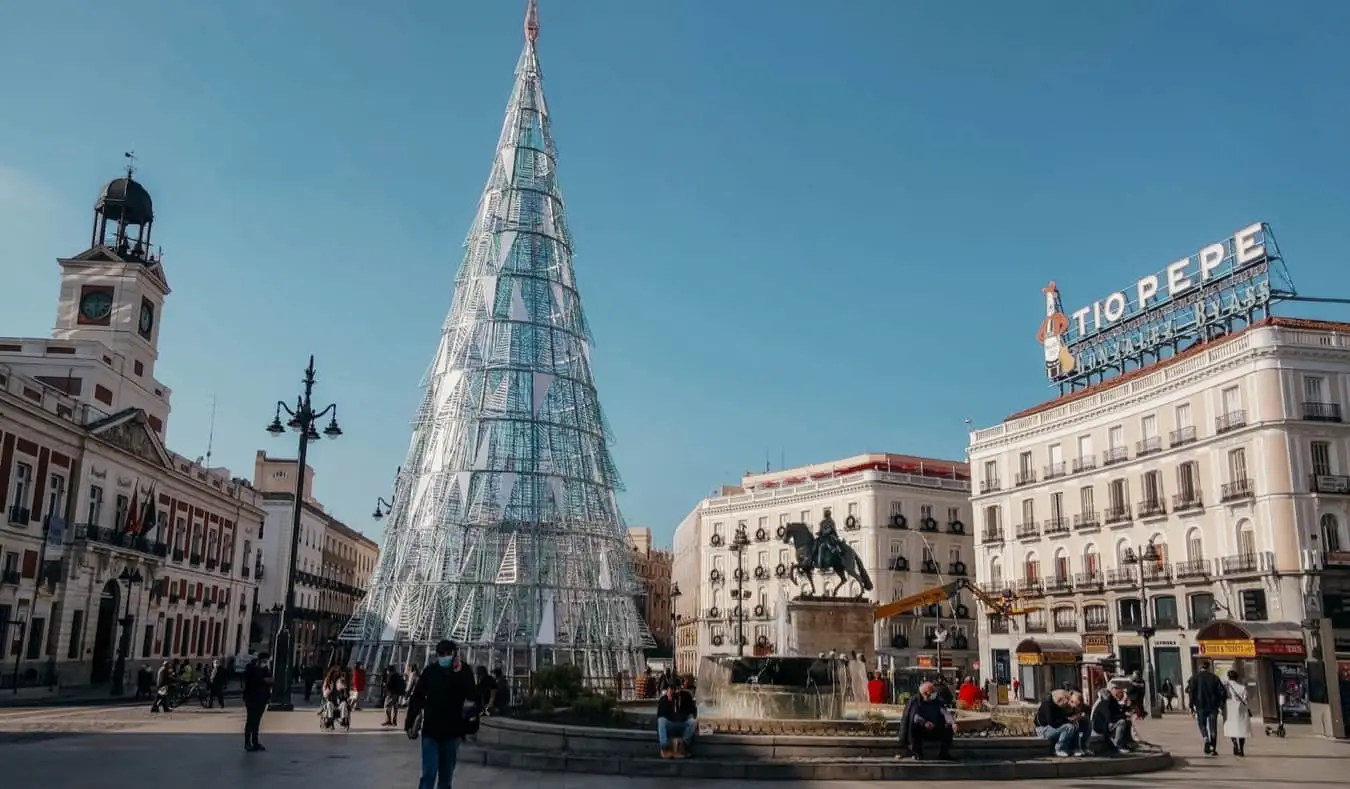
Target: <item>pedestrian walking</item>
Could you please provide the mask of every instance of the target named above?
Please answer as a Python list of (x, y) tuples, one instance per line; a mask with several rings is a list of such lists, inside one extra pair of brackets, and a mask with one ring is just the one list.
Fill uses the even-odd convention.
[(155, 680), (155, 691), (151, 709), (151, 713), (165, 712), (169, 711), (168, 697), (174, 677), (172, 666), (168, 661), (163, 661), (157, 673)]
[(391, 664), (385, 668), (381, 679), (382, 685), (382, 700), (386, 718), (383, 726), (392, 727), (397, 726), (399, 706), (407, 690), (402, 674), (398, 671), (397, 667)]
[(420, 731), (422, 771), (419, 789), (451, 789), (459, 745), (468, 732), (465, 716), (466, 705), (476, 705), (474, 677), (472, 671), (459, 659), (457, 645), (451, 640), (442, 640), (436, 646), (436, 660), (423, 671), (411, 694), (405, 726), (410, 735), (416, 737)]
[(269, 654), (265, 652), (256, 656), (245, 668), (243, 684), (243, 699), (246, 710), (246, 716), (244, 732), (245, 742), (245, 750), (250, 752), (266, 750), (259, 740), (260, 723), (270, 698), (273, 680), (268, 671)]
[(1189, 700), (1204, 742), (1204, 751), (1206, 755), (1217, 755), (1217, 725), (1219, 712), (1224, 706), (1227, 694), (1223, 683), (1213, 674), (1209, 663), (1202, 663), (1197, 671), (1188, 682), (1186, 689)]
[(1223, 715), (1224, 719), (1223, 734), (1231, 739), (1234, 756), (1245, 757), (1245, 742), (1251, 735), (1250, 709), (1248, 703), (1247, 689), (1238, 681), (1239, 674), (1231, 669), (1224, 684), (1226, 696)]
[(218, 702), (220, 709), (224, 709), (224, 693), (228, 679), (228, 675), (219, 659), (214, 659), (210, 668), (207, 683), (208, 696), (207, 701), (208, 710)]

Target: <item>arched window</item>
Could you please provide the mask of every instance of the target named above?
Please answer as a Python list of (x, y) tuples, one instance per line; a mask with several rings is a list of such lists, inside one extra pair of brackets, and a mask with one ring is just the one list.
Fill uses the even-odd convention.
[(1053, 609), (1052, 614), (1052, 625), (1055, 632), (1077, 632), (1077, 614), (1076, 609), (1072, 606), (1060, 606)]
[(1116, 550), (1115, 555), (1117, 568), (1124, 568), (1129, 566), (1128, 558), (1132, 549), (1128, 538), (1122, 538), (1116, 542)]
[(1189, 595), (1188, 600), (1189, 627), (1196, 628), (1214, 620), (1216, 616), (1215, 598), (1213, 594), (1208, 592), (1198, 592)]
[(1204, 556), (1202, 532), (1197, 528), (1192, 527), (1187, 533), (1186, 538), (1186, 558), (1188, 562), (1198, 562), (1203, 560)]
[(1152, 598), (1153, 612), (1154, 617), (1152, 626), (1158, 629), (1177, 629), (1180, 625), (1180, 621), (1176, 598), (1171, 595), (1161, 595)]
[(991, 586), (998, 591), (1004, 587), (1003, 572), (1001, 566), (1001, 560), (998, 558), (992, 558), (990, 561), (990, 578)]
[(1054, 560), (1054, 577), (1056, 581), (1061, 581), (1067, 583), (1071, 578), (1071, 570), (1070, 561), (1067, 550), (1062, 547), (1056, 550)]
[(1250, 521), (1245, 519), (1238, 522), (1236, 529), (1237, 553), (1243, 557), (1255, 557), (1257, 552), (1255, 535), (1255, 531)]
[(1086, 632), (1108, 632), (1112, 629), (1109, 617), (1109, 608), (1104, 604), (1097, 603), (1084, 605), (1084, 627)]
[(1040, 579), (1040, 566), (1038, 556), (1034, 551), (1026, 553), (1024, 561), (1023, 577), (1028, 582)]
[(1328, 513), (1322, 515), (1320, 519), (1324, 551), (1330, 553), (1343, 551), (1338, 519), (1332, 514)]
[(1094, 543), (1089, 543), (1084, 549), (1082, 562), (1083, 570), (1089, 579), (1100, 576), (1102, 571), (1100, 555), (1097, 548)]

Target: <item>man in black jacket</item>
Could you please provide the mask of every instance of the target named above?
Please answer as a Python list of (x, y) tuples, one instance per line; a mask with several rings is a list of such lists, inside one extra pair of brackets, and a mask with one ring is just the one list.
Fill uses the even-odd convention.
[(658, 701), (657, 712), (657, 729), (661, 758), (686, 758), (689, 754), (688, 745), (695, 736), (697, 725), (697, 706), (693, 696), (682, 688), (680, 679), (675, 676), (667, 686)]
[(915, 760), (923, 759), (923, 746), (925, 741), (936, 741), (939, 745), (938, 759), (951, 760), (950, 748), (954, 737), (954, 731), (947, 717), (947, 711), (937, 695), (932, 681), (920, 684), (919, 693), (908, 700), (901, 718), (899, 734), (899, 743), (902, 748), (907, 748)]
[(1211, 672), (1209, 663), (1202, 663), (1197, 671), (1188, 682), (1186, 692), (1190, 699), (1191, 709), (1196, 718), (1204, 743), (1204, 751), (1206, 755), (1217, 755), (1217, 724), (1219, 711), (1223, 708), (1227, 693), (1220, 679)]
[(472, 670), (460, 661), (455, 642), (443, 639), (436, 646), (436, 660), (423, 671), (411, 693), (405, 723), (409, 731), (414, 731), (420, 718), (422, 771), (419, 789), (450, 789), (460, 742), (467, 733), (465, 714), (468, 706), (476, 705), (476, 691)]
[(260, 722), (270, 700), (272, 680), (267, 665), (269, 653), (261, 653), (245, 667), (243, 682), (243, 699), (246, 711), (245, 729), (245, 751), (261, 751), (266, 750), (259, 741)]
[(1135, 748), (1131, 723), (1128, 714), (1129, 703), (1127, 697), (1128, 680), (1115, 679), (1110, 681), (1108, 688), (1101, 690), (1090, 712), (1091, 732), (1089, 739), (1089, 752), (1099, 755), (1113, 751), (1130, 752)]
[(1078, 728), (1076, 722), (1070, 721), (1069, 702), (1069, 694), (1063, 690), (1055, 690), (1046, 696), (1036, 713), (1034, 719), (1035, 733), (1041, 738), (1053, 743), (1056, 755), (1062, 757), (1070, 756), (1078, 751)]

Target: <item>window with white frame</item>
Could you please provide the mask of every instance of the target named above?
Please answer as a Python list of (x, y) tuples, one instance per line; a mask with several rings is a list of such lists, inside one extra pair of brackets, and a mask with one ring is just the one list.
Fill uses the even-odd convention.
[(1310, 441), (1310, 448), (1312, 473), (1317, 476), (1328, 476), (1332, 474), (1331, 452), (1330, 441)]
[(925, 504), (920, 507), (921, 512), (920, 514), (921, 520), (933, 519), (934, 506), (930, 504)]
[(51, 474), (49, 478), (46, 514), (50, 517), (63, 517), (66, 501), (66, 480), (64, 476), (57, 474)]
[(1114, 449), (1125, 448), (1124, 427), (1118, 425), (1110, 428), (1108, 432), (1108, 449)]
[(1028, 498), (1023, 500), (1021, 504), (1022, 516), (1022, 524), (1032, 524), (1035, 520), (1035, 512), (1034, 499)]
[(984, 482), (991, 486), (998, 482), (998, 478), (997, 461), (993, 460), (989, 460), (984, 463)]
[(23, 462), (16, 462), (14, 469), (14, 480), (11, 485), (10, 498), (10, 507), (16, 509), (27, 509), (31, 494), (32, 474), (32, 466)]
[(1174, 410), (1174, 415), (1177, 429), (1182, 430), (1192, 425), (1191, 407), (1189, 403), (1179, 403)]
[(1239, 447), (1228, 452), (1228, 460), (1230, 481), (1237, 482), (1247, 479), (1247, 467), (1245, 453), (1245, 448)]
[(1306, 376), (1303, 378), (1304, 390), (1304, 402), (1311, 404), (1321, 404), (1327, 402), (1326, 397), (1326, 383), (1324, 378), (1313, 376)]
[(847, 505), (847, 517), (857, 517), (859, 511), (857, 502), (849, 502)]
[(1146, 414), (1141, 419), (1141, 438), (1146, 441), (1153, 438), (1157, 437), (1157, 422), (1156, 415), (1152, 414)]
[(960, 520), (960, 507), (953, 506), (948, 508), (947, 522), (950, 524)]
[(984, 509), (985, 530), (991, 533), (996, 533), (1001, 526), (1000, 509), (997, 505), (988, 505)]
[(101, 520), (104, 497), (103, 488), (96, 485), (91, 485), (89, 491), (88, 504), (86, 516), (88, 525), (97, 527), (101, 525)]
[(903, 501), (896, 500), (898, 501), (892, 501), (890, 507), (891, 516), (893, 517), (903, 515)]
[(1239, 387), (1234, 386), (1223, 389), (1221, 393), (1221, 400), (1222, 412), (1224, 416), (1234, 415), (1241, 410), (1241, 392)]

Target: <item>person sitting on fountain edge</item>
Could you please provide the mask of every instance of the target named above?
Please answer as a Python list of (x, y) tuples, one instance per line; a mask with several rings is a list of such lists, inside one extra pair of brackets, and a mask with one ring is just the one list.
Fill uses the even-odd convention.
[(682, 688), (682, 683), (676, 676), (665, 688), (664, 692), (659, 698), (657, 708), (657, 729), (661, 758), (687, 758), (690, 754), (689, 745), (695, 735), (697, 728), (697, 705), (692, 695)]
[(924, 741), (936, 741), (939, 745), (938, 760), (951, 760), (950, 748), (955, 733), (946, 708), (937, 695), (932, 682), (923, 682), (919, 689), (919, 693), (910, 699), (906, 705), (900, 722), (899, 737), (900, 746), (909, 750), (915, 760), (923, 759)]

